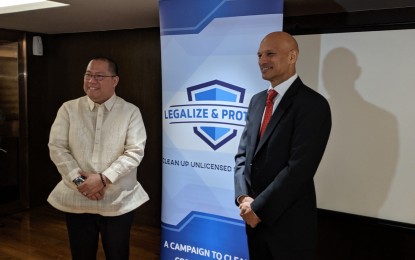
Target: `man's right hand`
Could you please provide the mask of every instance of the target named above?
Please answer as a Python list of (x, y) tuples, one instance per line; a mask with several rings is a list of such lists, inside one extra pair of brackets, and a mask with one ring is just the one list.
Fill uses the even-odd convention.
[(86, 178), (85, 182), (84, 182), (80, 185), (77, 187), (79, 192), (83, 195), (92, 200), (99, 200), (103, 199), (105, 192), (106, 188), (102, 186), (102, 182), (100, 177), (99, 174), (97, 174), (86, 172), (81, 172), (80, 174)]

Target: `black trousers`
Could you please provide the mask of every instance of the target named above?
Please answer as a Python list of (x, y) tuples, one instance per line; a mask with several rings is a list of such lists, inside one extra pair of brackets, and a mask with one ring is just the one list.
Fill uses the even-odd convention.
[(106, 260), (129, 260), (129, 254), (130, 232), (134, 217), (134, 211), (118, 216), (112, 217), (107, 217), (96, 214), (80, 214), (66, 213), (66, 221), (69, 238), (72, 257), (73, 260), (92, 260), (96, 259), (99, 239), (99, 235), (101, 235), (101, 239), (106, 258)]
[(252, 260), (314, 260), (314, 248), (292, 250), (285, 248), (280, 245), (275, 243), (273, 239), (271, 239), (270, 235), (267, 229), (262, 226), (257, 226), (257, 232), (247, 237), (248, 239), (249, 259)]

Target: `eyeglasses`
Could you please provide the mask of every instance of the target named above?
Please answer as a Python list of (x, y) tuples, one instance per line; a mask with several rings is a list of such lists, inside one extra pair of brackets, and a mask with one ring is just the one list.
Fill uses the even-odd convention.
[(84, 76), (84, 80), (88, 81), (92, 79), (92, 78), (97, 81), (101, 81), (108, 77), (116, 77), (116, 75), (107, 76), (105, 75), (95, 75), (87, 73), (85, 73)]

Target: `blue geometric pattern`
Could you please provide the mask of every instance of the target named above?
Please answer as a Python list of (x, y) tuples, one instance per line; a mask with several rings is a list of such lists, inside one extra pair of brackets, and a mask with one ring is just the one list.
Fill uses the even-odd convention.
[[(248, 254), (246, 250), (240, 250), (247, 246), (246, 236), (235, 236), (235, 234), (245, 234), (245, 225), (243, 221), (205, 213), (193, 211), (187, 216), (177, 225), (171, 225), (162, 223), (162, 242), (161, 246), (163, 249), (161, 253), (161, 259), (175, 259), (175, 257), (186, 259), (198, 260), (213, 259), (248, 259)], [(213, 256), (216, 254), (221, 254), (222, 258)]]
[(218, 18), (244, 16), (271, 14), (282, 14), (283, 10), (283, 6), (282, 1), (270, 0), (263, 0), (259, 1), (253, 0), (173, 0), (159, 0), (160, 24), (160, 35), (196, 34), (202, 31), (213, 19)]
[(196, 100), (200, 101), (205, 100), (210, 100), (225, 101), (236, 102), (236, 100), (237, 96), (235, 94), (224, 91), (220, 89), (215, 88), (204, 92), (204, 93), (195, 94), (196, 98)]
[(216, 141), (217, 140), (221, 137), (223, 136), (231, 130), (229, 128), (213, 127), (201, 127), (201, 129), (213, 139)]
[[(245, 93), (245, 89), (219, 80), (214, 80), (207, 82), (190, 87), (187, 89), (188, 99), (190, 101), (196, 100), (199, 101), (203, 100), (220, 101), (230, 101), (239, 103), (243, 103)], [(223, 89), (214, 88), (212, 91), (211, 89), (198, 93), (194, 98), (192, 94), (198, 90), (207, 88), (211, 86), (215, 86), (216, 85), (223, 87)], [(235, 96), (235, 100), (229, 100), (234, 98)], [(225, 90), (228, 89), (228, 91)]]

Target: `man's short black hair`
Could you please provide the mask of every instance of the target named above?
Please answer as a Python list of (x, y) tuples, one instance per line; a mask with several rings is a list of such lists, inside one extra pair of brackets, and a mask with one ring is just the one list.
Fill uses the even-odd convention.
[(102, 56), (98, 56), (91, 59), (94, 60), (99, 60), (107, 62), (109, 66), (108, 65), (109, 69), (110, 73), (111, 73), (115, 76), (118, 76), (118, 66), (116, 62), (110, 58), (108, 57)]

